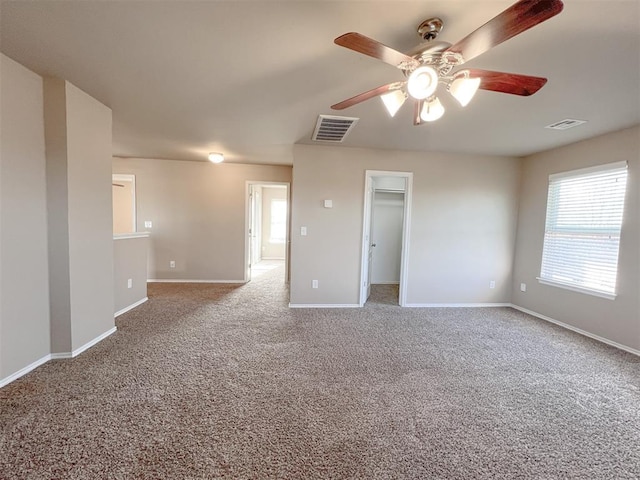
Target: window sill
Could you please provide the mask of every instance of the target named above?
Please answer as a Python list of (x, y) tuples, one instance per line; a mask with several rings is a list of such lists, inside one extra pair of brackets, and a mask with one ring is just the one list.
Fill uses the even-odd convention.
[(611, 300), (615, 300), (618, 295), (605, 292), (572, 285), (564, 283), (537, 277), (537, 280), (542, 284), (552, 286), (569, 290), (576, 292), (599, 297)]

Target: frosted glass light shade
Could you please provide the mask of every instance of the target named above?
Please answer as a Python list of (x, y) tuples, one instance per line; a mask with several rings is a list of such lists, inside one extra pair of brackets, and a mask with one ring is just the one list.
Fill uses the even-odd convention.
[(461, 106), (465, 107), (471, 100), (473, 98), (479, 87), (481, 80), (480, 78), (474, 78), (460, 77), (453, 80), (449, 87), (449, 91), (455, 99), (459, 102)]
[(381, 98), (385, 106), (391, 117), (394, 117), (395, 115), (406, 100), (407, 96), (405, 92), (401, 90), (395, 90), (381, 96)]
[(433, 95), (437, 87), (438, 81), (438, 76), (436, 71), (432, 67), (426, 66), (421, 66), (413, 71), (409, 76), (407, 83), (407, 88), (409, 95), (418, 100), (425, 99)]
[(225, 156), (221, 153), (211, 152), (208, 156), (209, 161), (210, 161), (217, 164), (223, 162)]
[(424, 121), (429, 122), (437, 120), (443, 116), (445, 110), (438, 98), (434, 97), (432, 100), (425, 102), (423, 106), (420, 114), (420, 118)]

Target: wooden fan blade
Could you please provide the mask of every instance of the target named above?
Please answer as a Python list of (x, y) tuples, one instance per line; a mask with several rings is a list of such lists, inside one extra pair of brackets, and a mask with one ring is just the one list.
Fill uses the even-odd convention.
[(424, 102), (424, 100), (416, 100), (414, 104), (414, 108), (413, 123), (414, 127), (422, 124), (422, 120), (420, 115)]
[(563, 8), (562, 0), (520, 0), (445, 51), (461, 54), (464, 63), (511, 38), (560, 13)]
[(333, 40), (336, 44), (352, 50), (372, 57), (399, 68), (406, 68), (419, 65), (415, 59), (370, 38), (355, 32), (351, 32), (340, 36)]
[(352, 106), (377, 96), (402, 88), (406, 82), (393, 82), (362, 93), (343, 101), (331, 106), (332, 109), (337, 110), (341, 110)]
[(479, 87), (480, 89), (523, 96), (533, 95), (535, 93), (547, 83), (547, 79), (542, 77), (538, 77), (509, 73), (492, 71), (477, 69), (468, 69), (470, 79), (479, 77), (481, 80)]

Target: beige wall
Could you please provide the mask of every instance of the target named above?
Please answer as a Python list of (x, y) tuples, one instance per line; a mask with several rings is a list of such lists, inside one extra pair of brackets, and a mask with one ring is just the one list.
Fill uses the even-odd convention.
[(49, 223), (49, 244), (51, 307), (51, 344), (53, 353), (66, 353), (76, 351), (113, 328), (113, 248), (111, 190), (111, 110), (68, 82), (48, 77), (45, 81), (45, 136), (47, 148), (47, 184)]
[(43, 110), (43, 85), (42, 78), (5, 56), (0, 54), (0, 122), (2, 126), (0, 140), (0, 353), (0, 380), (41, 359), (49, 354), (49, 302), (48, 283), (45, 155)]
[(112, 118), (111, 110), (71, 84), (66, 82), (67, 115), (69, 222), (69, 247), (71, 290), (72, 351), (78, 348), (114, 327), (113, 310), (114, 301), (113, 286), (113, 246), (111, 184)]
[[(639, 202), (640, 164), (640, 127), (635, 127), (528, 157), (524, 161), (523, 177), (513, 281), (513, 303), (517, 305), (607, 339), (640, 350), (640, 248), (639, 225), (640, 213)], [(624, 217), (621, 235), (617, 284), (617, 299), (609, 300), (537, 283), (536, 278), (540, 273), (546, 211), (548, 176), (555, 173), (617, 161), (627, 161), (629, 165)], [(527, 283), (527, 292), (520, 292), (520, 283)]]
[[(114, 273), (113, 277), (114, 285), (114, 313), (117, 313), (147, 298), (147, 261), (149, 237), (132, 236), (128, 238), (125, 236), (114, 237)], [(128, 280), (131, 279), (131, 288), (128, 287)]]
[[(113, 174), (136, 174), (136, 190), (138, 231), (150, 230), (149, 279), (209, 280), (214, 281), (243, 281), (245, 272), (244, 265), (246, 231), (245, 227), (246, 207), (246, 181), (264, 181), (291, 182), (291, 167), (235, 164), (224, 164), (215, 165), (209, 162), (191, 162), (151, 159), (135, 159), (113, 158)], [(144, 221), (152, 221), (152, 229), (144, 229)], [(168, 268), (171, 260), (176, 261), (176, 269)]]
[(1, 54), (0, 83), (1, 87), (0, 192), (0, 374), (0, 384), (10, 381), (56, 354), (67, 356), (80, 351), (114, 330), (113, 311), (113, 248), (111, 202), (111, 113), (109, 109), (64, 80), (44, 79)]
[[(358, 304), (359, 294), (365, 170), (388, 170), (413, 172), (412, 226), (410, 238), (407, 303), (412, 304), (501, 303), (510, 301), (512, 280), (511, 273), (517, 214), (520, 161), (514, 158), (461, 155), (452, 155), (350, 148), (295, 145), (294, 151), (291, 253), (291, 304)], [(333, 199), (333, 209), (324, 209), (322, 203), (326, 199)], [(300, 236), (300, 226), (307, 226), (308, 236)], [(319, 280), (319, 289), (311, 289), (312, 279)], [(489, 289), (490, 280), (496, 281), (496, 289)]]

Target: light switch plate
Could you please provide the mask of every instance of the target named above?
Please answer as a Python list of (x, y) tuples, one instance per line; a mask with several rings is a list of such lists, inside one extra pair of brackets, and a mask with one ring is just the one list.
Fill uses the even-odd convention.
[(152, 228), (152, 221), (145, 221), (144, 224), (145, 228)]
[(332, 208), (333, 204), (332, 206), (332, 200), (324, 200), (324, 207), (327, 208)]
[(307, 228), (306, 226), (302, 226), (300, 230), (300, 235), (302, 236), (306, 236), (307, 234)]

